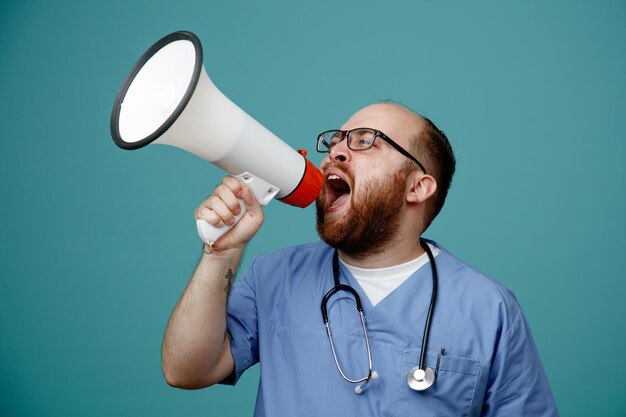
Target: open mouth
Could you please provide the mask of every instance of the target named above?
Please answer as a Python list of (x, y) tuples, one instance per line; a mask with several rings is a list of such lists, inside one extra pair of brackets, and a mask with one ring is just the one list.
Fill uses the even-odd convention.
[(333, 210), (334, 209), (338, 209), (342, 206), (349, 200), (351, 191), (349, 184), (337, 174), (331, 173), (326, 176), (327, 192), (327, 209)]

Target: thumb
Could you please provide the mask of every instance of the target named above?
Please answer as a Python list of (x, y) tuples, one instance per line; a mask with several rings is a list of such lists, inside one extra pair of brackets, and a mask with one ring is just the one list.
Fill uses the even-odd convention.
[(252, 192), (247, 186), (242, 186), (242, 198), (246, 206), (247, 211), (255, 217), (263, 215), (262, 209), (258, 201)]

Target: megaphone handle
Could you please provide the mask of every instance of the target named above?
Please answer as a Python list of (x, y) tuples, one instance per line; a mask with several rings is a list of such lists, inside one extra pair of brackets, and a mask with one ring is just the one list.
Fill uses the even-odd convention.
[[(226, 224), (220, 227), (216, 227), (210, 224), (206, 220), (200, 219), (196, 220), (197, 231), (200, 238), (204, 243), (211, 244), (218, 240), (222, 235), (229, 231), (232, 226), (226, 225)], [(240, 212), (235, 218), (235, 225), (245, 213), (246, 209), (246, 206), (243, 200), (238, 199), (240, 206)]]
[[(261, 179), (245, 171), (244, 173), (233, 176), (245, 185), (248, 186), (259, 202), (262, 206), (266, 205), (280, 190), (276, 187)], [(224, 234), (239, 221), (246, 211), (246, 205), (242, 199), (238, 199), (240, 206), (240, 213), (235, 218), (236, 220), (233, 226), (228, 225), (224, 225), (220, 227), (216, 227), (201, 219), (196, 220), (197, 231), (200, 238), (204, 243), (211, 244), (218, 240)]]

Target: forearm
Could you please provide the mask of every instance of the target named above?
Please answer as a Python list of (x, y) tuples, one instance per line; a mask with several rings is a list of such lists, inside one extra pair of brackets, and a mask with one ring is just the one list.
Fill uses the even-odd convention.
[(198, 388), (214, 383), (215, 373), (220, 371), (218, 367), (224, 368), (224, 356), (226, 332), (226, 308), (228, 296), (235, 274), (243, 253), (243, 249), (233, 249), (228, 251), (203, 254), (184, 292), (171, 315), (164, 337), (162, 351), (162, 368), (167, 381), (172, 385), (190, 388)]

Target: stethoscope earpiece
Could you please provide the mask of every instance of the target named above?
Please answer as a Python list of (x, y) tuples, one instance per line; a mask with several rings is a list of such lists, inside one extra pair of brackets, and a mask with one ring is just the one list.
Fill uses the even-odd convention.
[(378, 378), (379, 377), (378, 373), (374, 370), (372, 370), (371, 373), (370, 377), (363, 383), (359, 385), (355, 386), (355, 393), (360, 395), (361, 394), (362, 394), (366, 386), (373, 380)]

